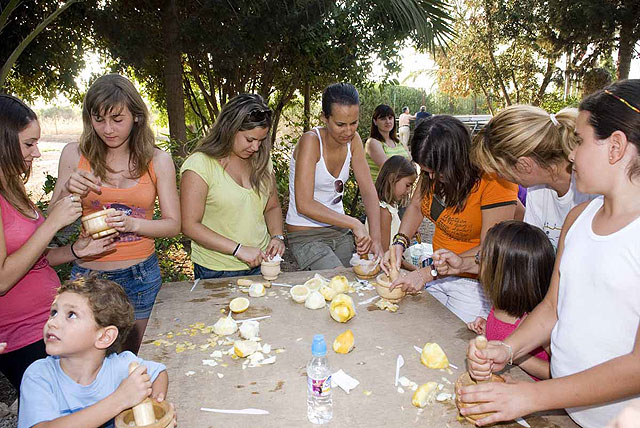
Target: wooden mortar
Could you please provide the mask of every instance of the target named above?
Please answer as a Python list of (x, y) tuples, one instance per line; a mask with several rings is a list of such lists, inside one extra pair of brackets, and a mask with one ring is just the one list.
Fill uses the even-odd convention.
[(148, 428), (166, 428), (171, 426), (174, 416), (174, 411), (171, 407), (168, 402), (164, 401), (160, 402), (150, 399), (145, 399), (150, 401), (152, 405), (152, 410), (154, 414), (154, 422), (148, 425), (140, 425), (135, 420), (133, 409), (126, 410), (119, 414), (115, 419), (115, 428), (121, 428), (143, 427)]
[(96, 212), (90, 214), (82, 217), (81, 220), (85, 232), (91, 235), (93, 239), (98, 239), (112, 234), (118, 232), (112, 228), (105, 222), (108, 214), (116, 211), (113, 207)]
[[(465, 372), (460, 375), (456, 381), (454, 390), (457, 391), (462, 387), (481, 383), (496, 382), (505, 382), (504, 378), (495, 374), (491, 374), (490, 380), (477, 381), (472, 378), (469, 372)], [(488, 342), (485, 336), (480, 335), (476, 337), (475, 342), (476, 348), (481, 350), (486, 349)], [(468, 421), (475, 424), (475, 421), (486, 417), (495, 412), (481, 413), (483, 414), (468, 415), (462, 416)], [(456, 405), (459, 409), (474, 406), (482, 403), (480, 402), (466, 403), (461, 401), (456, 393)]]

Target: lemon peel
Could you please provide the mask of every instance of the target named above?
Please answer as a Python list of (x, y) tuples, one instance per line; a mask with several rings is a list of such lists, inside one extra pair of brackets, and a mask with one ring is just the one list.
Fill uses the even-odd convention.
[(237, 313), (241, 313), (243, 312), (249, 307), (250, 303), (248, 299), (244, 297), (238, 297), (234, 299), (229, 303), (229, 307), (232, 312)]
[(412, 403), (415, 407), (419, 407), (421, 408), (434, 401), (436, 397), (437, 391), (437, 383), (432, 381), (421, 385), (414, 393), (412, 399)]
[(355, 307), (352, 299), (350, 296), (341, 293), (334, 297), (331, 303), (330, 308), (330, 314), (333, 319), (339, 322), (343, 323), (348, 321), (355, 316)]
[(342, 354), (347, 354), (353, 349), (354, 345), (354, 336), (352, 330), (349, 329), (337, 336), (333, 343), (333, 348), (334, 352)]
[(245, 358), (254, 353), (258, 350), (258, 343), (250, 340), (244, 340), (240, 341), (236, 341), (233, 348), (235, 355), (241, 358)]
[(426, 367), (434, 369), (446, 369), (449, 365), (448, 359), (440, 346), (436, 343), (426, 343), (423, 348), (421, 354), (421, 361)]

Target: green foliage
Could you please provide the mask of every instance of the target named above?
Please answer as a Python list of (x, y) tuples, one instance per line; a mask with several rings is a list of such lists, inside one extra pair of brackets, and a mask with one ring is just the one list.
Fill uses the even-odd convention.
[(556, 113), (566, 107), (578, 107), (579, 103), (579, 99), (575, 97), (568, 97), (565, 101), (563, 98), (563, 94), (558, 92), (545, 93), (542, 101), (540, 105), (541, 108), (550, 113)]
[[(5, 82), (0, 81), (0, 86), (4, 91), (17, 94), (28, 101), (41, 97), (53, 99), (61, 92), (73, 99), (79, 100), (79, 93), (74, 79), (84, 67), (84, 55), (85, 47), (91, 44), (91, 20), (87, 19), (87, 9), (92, 8), (93, 0), (88, 0), (70, 6), (34, 38), (28, 44), (16, 60)], [(0, 25), (2, 41), (0, 45), (0, 67), (13, 61), (12, 55), (17, 47), (34, 35), (33, 31), (60, 7), (64, 7), (66, 2), (58, 0), (28, 0), (20, 2), (9, 15), (5, 26)], [(0, 10), (5, 11), (14, 0), (0, 0)]]

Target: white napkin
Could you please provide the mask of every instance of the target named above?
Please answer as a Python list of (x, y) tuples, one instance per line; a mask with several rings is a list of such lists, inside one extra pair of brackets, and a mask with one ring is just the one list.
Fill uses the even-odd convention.
[(356, 379), (352, 377), (347, 374), (341, 369), (340, 370), (332, 374), (331, 378), (332, 380), (332, 386), (334, 389), (337, 385), (344, 390), (347, 394), (353, 389), (358, 386), (360, 382)]

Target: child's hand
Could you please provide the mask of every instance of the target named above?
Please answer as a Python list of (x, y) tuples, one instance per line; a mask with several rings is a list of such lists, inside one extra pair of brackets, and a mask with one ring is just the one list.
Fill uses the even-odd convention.
[[(175, 407), (173, 403), (169, 403), (170, 406), (173, 410), (174, 414), (172, 422), (173, 422), (172, 427), (176, 427), (177, 425), (177, 413), (175, 409)], [(159, 392), (155, 397), (152, 393), (152, 398), (156, 400), (157, 402), (161, 402), (165, 400), (165, 396), (163, 392)]]
[(483, 335), (485, 334), (486, 326), (486, 319), (485, 319), (481, 317), (477, 317), (473, 322), (466, 323), (469, 330), (473, 331), (477, 334), (479, 335)]
[(125, 409), (131, 408), (140, 403), (152, 393), (152, 384), (149, 376), (147, 373), (147, 369), (145, 365), (140, 365), (123, 380), (115, 392), (118, 396), (121, 403)]
[(7, 343), (3, 342), (4, 343), (0, 343), (0, 354), (3, 353), (7, 346)]
[(474, 380), (488, 380), (491, 373), (497, 372), (501, 371), (509, 360), (510, 356), (509, 350), (506, 346), (502, 345), (500, 341), (489, 341), (486, 349), (480, 350), (476, 347), (476, 338), (470, 340), (467, 352), (467, 364), (469, 373)]
[(441, 249), (436, 251), (433, 255), (434, 265), (439, 275), (452, 275), (459, 274), (463, 263), (463, 259), (455, 253), (449, 250), (445, 249)]

